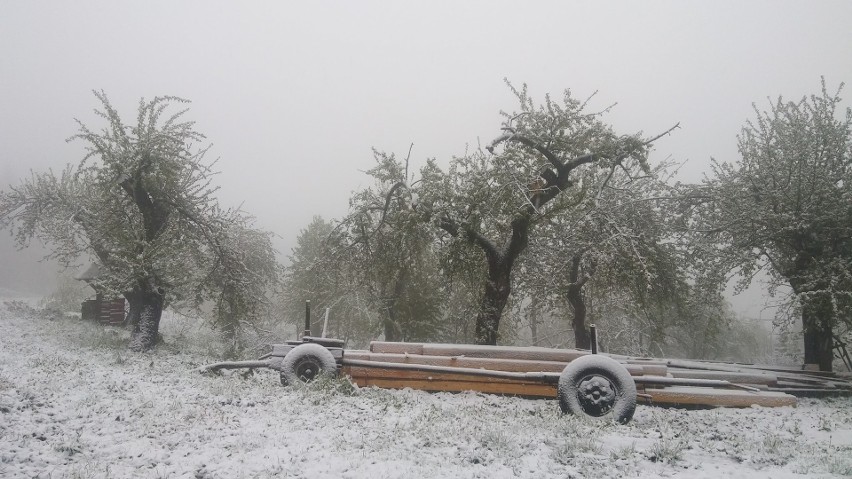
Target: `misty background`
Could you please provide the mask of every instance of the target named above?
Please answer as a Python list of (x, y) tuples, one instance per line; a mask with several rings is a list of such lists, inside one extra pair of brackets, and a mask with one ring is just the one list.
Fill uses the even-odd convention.
[[(351, 191), (370, 183), (363, 171), (373, 166), (372, 147), (405, 157), (413, 142), (411, 159), (414, 170), (431, 157), (442, 163), (500, 135), (500, 110), (513, 108), (516, 101), (502, 79), (528, 84), (535, 99), (570, 88), (579, 98), (599, 92), (591, 104), (599, 109), (618, 103), (607, 119), (618, 130), (660, 133), (679, 121), (681, 128), (656, 143), (651, 163), (669, 159), (681, 165), (680, 180), (695, 182), (709, 171), (710, 159), (737, 161), (736, 136), (747, 119), (754, 117), (752, 102), (762, 109), (780, 94), (793, 101), (819, 91), (821, 75), (831, 90), (852, 77), (852, 2), (844, 1), (604, 1), (600, 2), (394, 1), (323, 2), (121, 1), (36, 2), (4, 0), (0, 12), (0, 189), (15, 185), (31, 171), (58, 170), (83, 158), (83, 144), (64, 141), (78, 130), (75, 118), (97, 129), (103, 124), (92, 112), (100, 104), (90, 91), (103, 89), (127, 121), (134, 117), (139, 99), (169, 94), (193, 100), (188, 116), (213, 145), (208, 158), (217, 159), (220, 204), (241, 208), (256, 217), (256, 227), (274, 232), (280, 260), (285, 263), (298, 234), (316, 214), (331, 219), (345, 214)], [(37, 246), (18, 252), (7, 231), (0, 231), (0, 289), (43, 294), (55, 287), (57, 265), (38, 261), (47, 251)], [(736, 311), (744, 316), (768, 318), (760, 286), (731, 299)]]

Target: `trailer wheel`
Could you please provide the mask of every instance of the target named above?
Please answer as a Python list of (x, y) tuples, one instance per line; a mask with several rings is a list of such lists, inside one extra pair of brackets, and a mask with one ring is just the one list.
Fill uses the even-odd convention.
[(574, 360), (567, 365), (560, 376), (558, 384), (558, 400), (562, 412), (586, 416), (603, 420), (613, 420), (623, 424), (630, 421), (635, 411), (637, 395), (635, 383), (626, 368), (609, 357), (597, 355), (587, 355)]
[(312, 381), (322, 375), (333, 376), (337, 374), (337, 367), (336, 362), (331, 352), (319, 344), (305, 343), (294, 348), (286, 354), (281, 364), (281, 381), (283, 385), (294, 384), (298, 381), (307, 382)]

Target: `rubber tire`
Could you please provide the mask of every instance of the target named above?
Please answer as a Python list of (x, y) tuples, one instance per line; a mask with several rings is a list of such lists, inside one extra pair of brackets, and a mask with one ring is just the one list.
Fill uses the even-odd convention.
[[(337, 365), (333, 356), (329, 350), (318, 344), (306, 343), (297, 346), (288, 352), (282, 361), (280, 374), (282, 384), (294, 384), (297, 382), (309, 382), (321, 375), (336, 376), (337, 372)], [(316, 372), (309, 378), (302, 377), (301, 372), (307, 367)]]
[[(609, 357), (598, 355), (587, 355), (571, 361), (561, 373), (558, 384), (558, 400), (562, 412), (567, 414), (582, 415), (598, 420), (612, 420), (624, 425), (631, 420), (635, 411), (637, 395), (635, 383), (625, 367)], [(586, 410), (586, 407), (592, 408), (585, 399), (581, 400), (580, 393), (580, 385), (591, 376), (596, 376), (604, 378), (609, 382), (608, 387), (612, 387), (611, 402), (611, 407), (603, 411)]]

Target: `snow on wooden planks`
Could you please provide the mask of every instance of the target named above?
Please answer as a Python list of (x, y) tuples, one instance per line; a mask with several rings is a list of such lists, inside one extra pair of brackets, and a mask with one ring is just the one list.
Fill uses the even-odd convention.
[(562, 362), (566, 363), (591, 352), (587, 351), (566, 349), (555, 349), (535, 347), (494, 346), (427, 343), (400, 343), (373, 341), (370, 345), (370, 352), (381, 353), (414, 354), (432, 356), (461, 356), (475, 358), (507, 359)]

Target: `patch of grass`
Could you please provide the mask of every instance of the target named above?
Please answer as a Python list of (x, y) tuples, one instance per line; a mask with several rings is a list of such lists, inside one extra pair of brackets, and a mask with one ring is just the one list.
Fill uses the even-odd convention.
[(751, 453), (743, 458), (758, 465), (766, 465), (781, 466), (786, 465), (794, 454), (794, 451), (797, 447), (794, 439), (787, 439), (780, 435), (772, 432), (768, 432), (761, 437), (754, 438), (752, 442)]
[(84, 446), (81, 441), (81, 431), (77, 431), (76, 434), (70, 436), (66, 436), (62, 442), (54, 445), (54, 449), (58, 452), (65, 453), (70, 457), (83, 452)]
[(102, 467), (99, 463), (90, 463), (86, 463), (75, 467), (73, 467), (69, 473), (62, 476), (62, 478), (75, 479), (90, 479), (99, 478), (108, 479), (112, 477), (110, 470), (110, 465), (108, 464)]
[(0, 373), (0, 391), (7, 390), (9, 390), (13, 388), (13, 384), (4, 374)]
[(664, 436), (652, 445), (648, 453), (648, 459), (653, 462), (658, 462), (674, 464), (681, 460), (683, 452), (687, 447), (686, 442), (682, 439)]
[(121, 355), (120, 351), (116, 350), (114, 359), (113, 364), (118, 365), (122, 365), (126, 363), (126, 359), (125, 357)]
[(841, 476), (845, 476), (852, 477), (852, 460), (847, 456), (840, 454), (835, 455), (830, 455), (825, 461), (826, 472), (833, 474), (837, 474)]
[(809, 473), (813, 473), (817, 472), (835, 474), (846, 477), (852, 477), (852, 446), (848, 445), (834, 445), (830, 443), (813, 443), (810, 448), (811, 455), (806, 456), (810, 459), (797, 464), (794, 472)]
[(764, 452), (765, 451), (773, 454), (777, 454), (780, 450), (783, 443), (783, 439), (776, 434), (768, 433), (763, 439), (762, 443)]
[(826, 415), (822, 415), (818, 418), (819, 430), (824, 431), (831, 432), (834, 428), (832, 419)]
[(310, 382), (304, 383), (300, 381), (295, 384), (289, 385), (288, 387), (304, 396), (305, 398), (310, 399), (317, 404), (323, 403), (329, 398), (336, 396), (355, 396), (359, 394), (359, 390), (348, 378), (323, 375)]
[(635, 443), (631, 443), (629, 446), (625, 446), (615, 449), (610, 452), (610, 457), (613, 461), (621, 459), (622, 460), (627, 460), (631, 459), (635, 456), (636, 452), (636, 447)]
[(802, 435), (802, 433), (800, 425), (800, 421), (796, 420), (793, 420), (790, 425), (786, 428), (788, 432), (790, 432), (794, 437)]
[(555, 462), (565, 465), (569, 465), (574, 463), (577, 457), (583, 454), (600, 454), (602, 450), (602, 446), (601, 442), (591, 435), (576, 437), (568, 439), (562, 444), (553, 449), (551, 453), (551, 457)]

